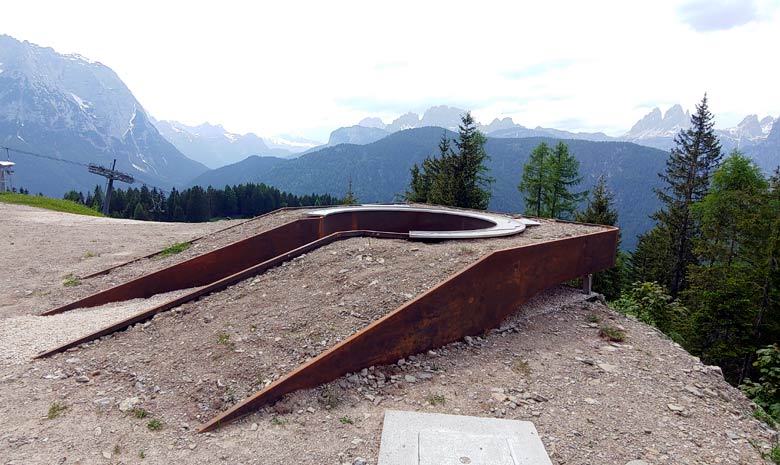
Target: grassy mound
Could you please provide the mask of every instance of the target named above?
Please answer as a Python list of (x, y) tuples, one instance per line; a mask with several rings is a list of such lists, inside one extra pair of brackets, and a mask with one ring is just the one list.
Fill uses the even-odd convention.
[(0, 202), (14, 204), (24, 205), (62, 212), (84, 215), (102, 217), (102, 214), (90, 208), (72, 201), (56, 199), (46, 197), (13, 193), (0, 193)]

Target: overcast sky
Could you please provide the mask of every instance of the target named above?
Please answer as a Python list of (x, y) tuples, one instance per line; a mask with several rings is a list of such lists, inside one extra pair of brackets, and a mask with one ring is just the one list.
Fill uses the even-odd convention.
[(355, 124), (365, 116), (380, 116), (387, 122), (407, 111), (421, 112), (431, 105), (446, 104), (471, 109), (481, 122), (510, 115), (520, 125), (621, 134), (656, 105), (664, 109), (676, 102), (690, 109), (707, 91), (719, 126), (731, 126), (748, 114), (780, 116), (779, 51), (780, 37), (780, 0), (534, 1), (325, 1), (154, 1), (8, 0), (0, 12), (0, 32), (66, 53), (78, 53), (112, 67), (154, 118), (178, 120), (187, 124), (221, 123), (230, 131), (269, 135), (285, 133), (324, 139), (333, 128)]

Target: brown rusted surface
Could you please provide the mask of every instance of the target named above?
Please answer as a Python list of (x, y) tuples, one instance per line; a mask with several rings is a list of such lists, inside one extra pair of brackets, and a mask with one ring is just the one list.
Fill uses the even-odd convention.
[(401, 358), (450, 343), (469, 335), (475, 335), (497, 326), (523, 303), (539, 292), (561, 282), (611, 267), (615, 262), (618, 229), (606, 228), (596, 233), (493, 252), (454, 275), (428, 292), (409, 302), (281, 378), (266, 388), (208, 422), (199, 431), (205, 432), (250, 413), (290, 392), (313, 387), (370, 366), (392, 363)]

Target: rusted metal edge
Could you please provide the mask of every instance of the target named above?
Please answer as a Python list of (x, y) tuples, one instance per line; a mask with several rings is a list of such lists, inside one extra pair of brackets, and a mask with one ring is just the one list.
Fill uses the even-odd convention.
[[(231, 226), (197, 237), (185, 242), (191, 244), (205, 238), (246, 224), (269, 215), (292, 209), (313, 208), (311, 207), (296, 207), (294, 208), (286, 207), (280, 208), (248, 219)], [(80, 277), (81, 280), (84, 280), (103, 275), (109, 274), (110, 272), (122, 267), (135, 263), (139, 261), (151, 258), (163, 252), (160, 250), (150, 254), (140, 257), (131, 260), (99, 271), (86, 276)]]
[(469, 335), (475, 335), (497, 326), (523, 303), (539, 292), (561, 282), (611, 267), (615, 264), (618, 228), (605, 227), (602, 231), (492, 252), (459, 271), (432, 289), (410, 301), (341, 342), (205, 424), (199, 431), (206, 432), (242, 417), (297, 390), (315, 387), (366, 367), (391, 363), (401, 358), (445, 345)]
[(220, 291), (231, 285), (259, 274), (284, 262), (323, 246), (339, 240), (355, 237), (374, 237), (388, 239), (408, 239), (408, 234), (400, 233), (390, 233), (375, 231), (359, 230), (353, 231), (336, 232), (278, 256), (202, 287), (183, 296), (162, 303), (150, 309), (145, 310), (94, 332), (37, 355), (33, 359), (44, 358), (105, 336), (125, 329), (135, 324), (148, 320), (157, 314), (179, 306), (214, 292)]

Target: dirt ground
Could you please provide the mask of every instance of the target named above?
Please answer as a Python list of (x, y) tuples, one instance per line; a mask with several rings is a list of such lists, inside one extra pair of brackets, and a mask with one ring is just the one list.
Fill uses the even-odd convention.
[[(231, 225), (227, 223), (184, 225), (89, 218), (0, 204), (0, 240), (13, 239), (14, 249), (0, 253), (0, 269), (11, 270), (1, 278), (9, 291), (0, 297), (0, 351), (8, 355), (0, 358), (0, 463), (258, 463), (352, 464), (358, 456), (376, 464), (384, 409), (413, 410), (530, 420), (535, 424), (555, 464), (624, 464), (637, 459), (653, 464), (763, 463), (755, 448), (767, 447), (775, 434), (752, 418), (750, 403), (714, 370), (705, 366), (651, 328), (585, 299), (581, 292), (563, 287), (552, 289), (522, 307), (498, 330), (387, 366), (348, 375), (328, 385), (287, 396), (283, 401), (213, 433), (194, 433), (203, 422), (416, 295), (423, 292), (491, 250), (588, 231), (588, 227), (547, 222), (511, 238), (433, 244), (360, 238), (332, 243), (260, 275), (95, 343), (38, 362), (28, 360), (44, 343), (88, 332), (85, 316), (122, 315), (128, 310), (97, 309), (74, 312), (74, 321), (42, 322), (37, 314), (58, 304), (294, 219), (300, 212), (287, 212), (249, 222), (195, 243), (185, 254), (161, 260), (145, 260), (67, 289), (61, 284), (65, 274), (83, 275)], [(597, 335), (602, 324), (626, 330), (627, 340), (611, 344)], [(55, 419), (46, 417), (57, 406), (65, 407)]]

